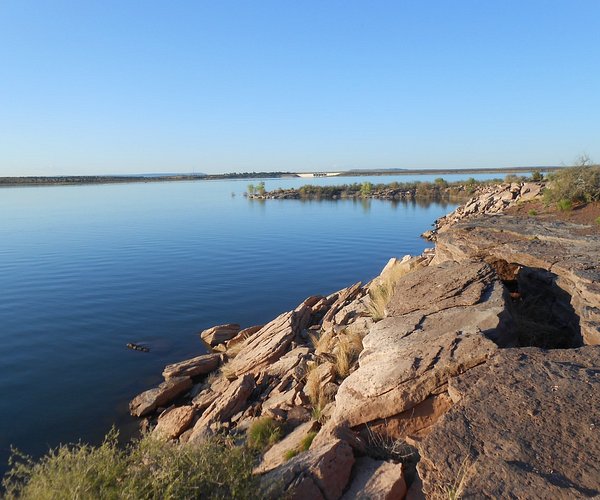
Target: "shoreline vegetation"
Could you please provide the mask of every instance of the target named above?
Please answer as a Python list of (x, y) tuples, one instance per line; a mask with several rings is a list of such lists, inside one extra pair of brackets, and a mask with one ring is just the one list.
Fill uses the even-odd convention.
[[(79, 175), (73, 176), (69, 175), (61, 176), (8, 176), (0, 177), (0, 187), (24, 186), (63, 185), (98, 184), (161, 182), (214, 180), (252, 179), (293, 178), (300, 178), (299, 174), (293, 172), (273, 171), (271, 172), (235, 172), (220, 174), (181, 174), (101, 175), (91, 176)], [(335, 177), (362, 176), (413, 175), (494, 174), (525, 174), (537, 170), (545, 172), (553, 172), (565, 167), (550, 166), (552, 167), (480, 168), (456, 169), (430, 169), (426, 170), (406, 169), (372, 170), (351, 170), (338, 173)], [(319, 172), (315, 172), (315, 177), (322, 177)]]
[(430, 201), (451, 201), (462, 202), (475, 195), (483, 188), (503, 184), (542, 180), (544, 176), (541, 172), (536, 170), (531, 177), (508, 174), (503, 179), (497, 178), (486, 180), (476, 180), (473, 176), (463, 181), (449, 182), (442, 177), (437, 178), (433, 182), (423, 181), (381, 183), (375, 184), (368, 181), (362, 183), (344, 184), (327, 186), (307, 184), (297, 188), (277, 189), (266, 192), (264, 182), (256, 184), (249, 184), (245, 196), (253, 200), (281, 199), (316, 200), (362, 199), (379, 199), (395, 201), (419, 200), (424, 199)]
[[(598, 254), (599, 237), (582, 231), (582, 226), (559, 220), (566, 200), (575, 208), (600, 206), (600, 166), (580, 166), (543, 178), (483, 185), (466, 204), (436, 221), (436, 229), (425, 236), (436, 244), (421, 255), (390, 259), (380, 275), (365, 285), (360, 282), (326, 296), (315, 295), (266, 324), (245, 328), (232, 324), (214, 326), (199, 334), (209, 353), (166, 366), (163, 383), (131, 400), (130, 413), (140, 419), (143, 437), (120, 449), (113, 430), (101, 446), (64, 445), (36, 461), (13, 450), (11, 469), (2, 482), (8, 498), (216, 498), (354, 498), (360, 493), (372, 499), (424, 494), (426, 498), (502, 497), (528, 498), (542, 491), (549, 498), (591, 496), (600, 494), (598, 455), (600, 444), (591, 409), (600, 404), (600, 380), (591, 376), (600, 364), (600, 302)], [(566, 477), (534, 475), (535, 484), (520, 471), (560, 469)], [(521, 464), (518, 469), (506, 469), (506, 479), (497, 481), (497, 471), (512, 461)], [(544, 204), (554, 213), (532, 215), (530, 207)], [(527, 424), (507, 431), (507, 422), (534, 422), (536, 433)], [(573, 453), (573, 437), (586, 444)]]

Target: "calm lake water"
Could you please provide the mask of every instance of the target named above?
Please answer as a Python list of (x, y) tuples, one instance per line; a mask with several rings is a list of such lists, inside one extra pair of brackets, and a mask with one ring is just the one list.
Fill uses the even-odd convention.
[[(436, 218), (454, 209), (454, 205), (341, 201), (303, 202), (291, 200), (250, 201), (241, 196), (250, 181), (208, 181), (0, 189), (0, 410), (0, 475), (5, 471), (10, 444), (35, 455), (62, 442), (84, 441), (97, 442), (114, 423), (128, 434), (137, 424), (126, 412), (129, 399), (160, 382), (164, 365), (203, 353), (197, 332), (216, 324), (238, 321), (243, 327), (266, 322), (315, 293), (327, 294), (360, 280), (366, 281), (377, 275), (390, 257), (419, 253), (429, 244), (418, 237)], [(366, 177), (330, 179), (267, 179), (267, 189), (298, 186), (311, 182), (321, 184), (364, 182)], [(370, 178), (371, 183), (430, 179), (434, 176)], [(135, 352), (124, 347), (129, 341), (150, 346), (150, 353)]]

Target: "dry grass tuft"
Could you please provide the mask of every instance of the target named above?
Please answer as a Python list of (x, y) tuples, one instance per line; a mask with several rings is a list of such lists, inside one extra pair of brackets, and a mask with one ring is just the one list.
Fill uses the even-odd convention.
[(385, 310), (394, 293), (398, 280), (403, 276), (412, 271), (409, 263), (396, 263), (394, 266), (384, 272), (380, 277), (375, 279), (369, 289), (369, 300), (367, 304), (367, 311), (374, 321), (379, 321), (385, 317)]
[(317, 370), (318, 364), (316, 363), (309, 367), (306, 376), (305, 389), (313, 409), (312, 416), (315, 420), (321, 422), (323, 416), (322, 411), (326, 405), (330, 402), (330, 399), (326, 393), (320, 377), (319, 371)]
[(345, 331), (338, 336), (338, 341), (336, 349), (334, 351), (334, 365), (337, 376), (343, 379), (349, 375), (352, 368), (358, 359), (360, 353), (363, 350), (362, 339), (361, 335), (356, 332), (349, 332)]
[(220, 370), (221, 374), (226, 378), (231, 381), (237, 379), (237, 375), (230, 362), (225, 362), (222, 366)]
[(333, 342), (333, 335), (329, 332), (324, 332), (322, 331), (318, 333), (309, 333), (309, 337), (312, 344), (314, 348), (316, 353), (327, 353), (331, 350)]

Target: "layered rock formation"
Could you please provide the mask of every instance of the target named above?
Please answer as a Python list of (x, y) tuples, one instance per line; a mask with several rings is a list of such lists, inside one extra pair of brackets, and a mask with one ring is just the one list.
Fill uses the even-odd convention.
[(537, 195), (542, 188), (540, 184), (517, 184), (488, 191), (438, 224), (436, 250), (415, 258), (393, 259), (378, 278), (364, 286), (358, 283), (328, 296), (314, 296), (267, 324), (240, 331), (238, 325), (212, 328), (204, 337), (221, 352), (193, 358), (165, 368), (165, 383), (135, 398), (130, 407), (134, 415), (147, 416), (156, 438), (194, 444), (222, 431), (242, 439), (255, 422), (270, 419), (282, 428), (282, 440), (264, 453), (254, 472), (262, 477), (262, 498), (403, 498), (457, 498), (464, 495), (474, 498), (580, 498), (600, 495), (599, 432), (600, 337), (599, 238), (583, 235), (576, 225), (557, 222), (547, 223), (501, 214), (505, 207)]

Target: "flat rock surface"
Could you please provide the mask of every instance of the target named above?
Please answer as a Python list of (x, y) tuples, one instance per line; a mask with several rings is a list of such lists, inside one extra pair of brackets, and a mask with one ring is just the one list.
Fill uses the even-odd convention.
[(483, 215), (457, 223), (450, 227), (441, 229), (437, 237), (435, 264), (447, 260), (463, 260), (478, 257), (490, 256), (533, 268), (542, 268), (556, 275), (556, 284), (571, 295), (571, 303), (575, 311), (579, 315), (582, 339), (585, 344), (595, 345), (600, 343), (600, 236), (592, 234), (581, 234), (582, 226), (562, 221), (540, 220), (534, 217), (505, 215)]
[[(337, 394), (333, 420), (351, 427), (400, 414), (416, 406), (432, 395), (451, 378), (485, 362), (498, 348), (487, 336), (499, 336), (504, 326), (501, 316), (505, 310), (504, 288), (488, 264), (447, 262), (439, 266), (424, 268), (404, 277), (399, 281), (390, 310), (399, 314), (376, 323), (363, 341), (364, 348), (359, 359), (359, 368), (343, 381)], [(416, 310), (411, 301), (416, 297), (427, 297), (426, 289), (438, 298), (433, 302), (425, 301), (420, 309)]]
[(500, 350), (487, 364), (470, 371), (458, 379), (460, 388), (456, 396), (459, 401), (436, 425), (433, 431), (419, 445), (421, 459), (418, 468), (427, 498), (448, 498), (448, 490), (459, 491), (462, 498), (540, 498), (567, 499), (600, 496), (600, 372), (600, 347), (588, 346), (577, 349), (544, 351), (534, 348)]

